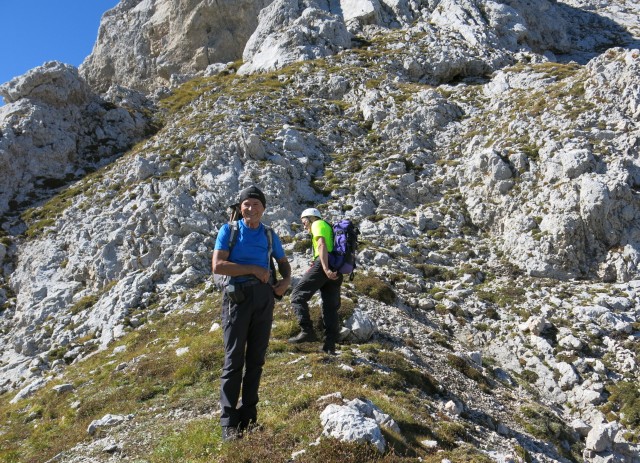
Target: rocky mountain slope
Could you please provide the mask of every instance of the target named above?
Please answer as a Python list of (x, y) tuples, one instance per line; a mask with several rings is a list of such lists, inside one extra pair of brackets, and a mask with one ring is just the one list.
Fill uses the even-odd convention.
[[(93, 356), (163, 316), (180, 312), (210, 278), (210, 255), (217, 227), (226, 220), (225, 209), (244, 185), (259, 184), (269, 196), (265, 219), (283, 236), (298, 276), (306, 265), (298, 216), (305, 207), (316, 204), (333, 220), (346, 215), (358, 221), (362, 235), (358, 277), (346, 291), (344, 304), (376, 324), (376, 340), (442, 385), (439, 393), (423, 390), (434, 409), (474, 430), (477, 446), (495, 461), (638, 461), (640, 434), (637, 341), (640, 331), (640, 180), (639, 139), (640, 98), (639, 3), (631, 1), (532, 1), (276, 0), (272, 2), (193, 2), (124, 0), (104, 16), (95, 50), (79, 70), (52, 62), (0, 87), (7, 105), (0, 109), (2, 257), (0, 386), (4, 400), (18, 407)], [(526, 423), (533, 413), (563, 425), (566, 432), (540, 436)], [(347, 344), (353, 368), (368, 360)]]

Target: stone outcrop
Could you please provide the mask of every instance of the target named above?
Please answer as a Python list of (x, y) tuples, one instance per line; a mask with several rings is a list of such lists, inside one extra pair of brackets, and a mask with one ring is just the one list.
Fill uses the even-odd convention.
[(252, 73), (277, 69), (293, 62), (329, 56), (351, 46), (351, 36), (341, 18), (323, 8), (329, 6), (328, 2), (311, 0), (300, 2), (296, 0), (276, 0), (261, 12), (258, 27), (248, 41), (243, 54), (244, 65), (239, 69), (239, 73)]
[(323, 435), (332, 437), (346, 442), (371, 443), (381, 454), (386, 448), (386, 441), (381, 430), (381, 426), (396, 432), (400, 431), (394, 420), (369, 401), (355, 399), (347, 402), (343, 405), (331, 404), (326, 407), (320, 415), (323, 428)]
[(170, 85), (172, 76), (190, 75), (205, 71), (208, 66), (216, 63), (240, 60), (247, 40), (256, 28), (258, 14), (262, 8), (269, 4), (271, 0), (231, 0), (215, 1), (188, 0), (184, 1), (162, 0), (125, 0), (104, 14), (93, 51), (80, 67), (80, 72), (92, 88), (99, 92), (105, 92), (113, 85), (120, 85), (138, 90), (149, 91)]
[[(584, 89), (576, 87), (577, 94), (572, 104), (583, 102), (585, 108), (598, 107), (608, 114), (609, 125), (599, 130), (594, 140), (600, 148), (579, 139), (553, 141), (542, 132), (554, 126), (560, 131), (572, 122), (564, 116), (552, 117), (550, 112), (539, 115), (549, 123), (546, 127), (516, 123), (511, 126), (514, 133), (523, 138), (519, 146), (505, 138), (490, 149), (482, 149), (484, 137), (478, 137), (463, 149), (473, 161), (466, 166), (466, 174), (461, 177), (462, 182), (471, 186), (467, 190), (467, 205), (474, 223), (499, 235), (505, 252), (531, 275), (559, 278), (568, 278), (597, 273), (608, 281), (632, 279), (638, 272), (640, 257), (638, 253), (640, 213), (637, 198), (639, 162), (634, 154), (637, 136), (635, 132), (616, 131), (616, 127), (632, 127), (637, 119), (639, 96), (634, 90), (640, 65), (638, 51), (613, 50), (591, 61), (580, 75), (584, 82)], [(522, 76), (499, 72), (485, 91), (491, 102), (488, 117), (496, 123), (507, 123), (498, 110), (506, 100), (515, 100), (524, 92), (539, 95), (541, 104), (545, 104), (545, 85), (538, 79), (523, 80)], [(490, 195), (502, 205), (488, 212), (486, 200)], [(480, 183), (475, 179), (478, 171), (484, 174)], [(605, 103), (602, 98), (605, 92), (612, 97)], [(547, 100), (550, 108), (559, 101)], [(576, 124), (580, 125), (582, 116), (577, 115)], [(585, 113), (585, 123), (589, 123), (589, 113)], [(526, 118), (536, 118), (536, 114), (529, 113)], [(561, 91), (553, 96), (563, 98)], [(605, 84), (606, 74), (612, 79)]]
[[(414, 56), (403, 64), (417, 74), (443, 73), (432, 66), (451, 68), (443, 62), (457, 63), (460, 69), (447, 77), (477, 72), (487, 73), (514, 60), (512, 54), (527, 52), (548, 55), (585, 52), (628, 40), (628, 33), (613, 22), (597, 16), (575, 11), (567, 5), (546, 0), (497, 2), (492, 1), (448, 0), (437, 2), (401, 0), (313, 0), (210, 1), (126, 0), (104, 14), (93, 52), (80, 67), (81, 74), (94, 89), (104, 93), (112, 84), (149, 92), (178, 84), (191, 76), (207, 74), (207, 68), (218, 69), (222, 63), (244, 59), (240, 73), (272, 71), (294, 62), (332, 55), (351, 46), (355, 35), (374, 36), (380, 31), (419, 24), (418, 29), (435, 48), (431, 58)], [(592, 34), (594, 23), (600, 26), (600, 34)]]
[(114, 88), (109, 96), (100, 97), (91, 90), (74, 67), (57, 62), (49, 62), (0, 86), (0, 92), (7, 104), (0, 109), (0, 214), (17, 209), (21, 203), (28, 203), (33, 197), (34, 191), (50, 188), (86, 174), (89, 168), (94, 169), (124, 150), (149, 133), (151, 122), (140, 103), (145, 98), (139, 97), (136, 105), (130, 103), (131, 92)]

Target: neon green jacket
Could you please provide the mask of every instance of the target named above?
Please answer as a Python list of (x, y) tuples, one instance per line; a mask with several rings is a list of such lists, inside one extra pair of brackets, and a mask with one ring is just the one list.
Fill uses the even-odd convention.
[(332, 226), (323, 220), (315, 220), (311, 225), (312, 240), (313, 248), (313, 257), (314, 261), (319, 255), (318, 246), (318, 238), (323, 237), (325, 241), (327, 247), (327, 251), (329, 252), (333, 251), (334, 245), (333, 235), (333, 231)]

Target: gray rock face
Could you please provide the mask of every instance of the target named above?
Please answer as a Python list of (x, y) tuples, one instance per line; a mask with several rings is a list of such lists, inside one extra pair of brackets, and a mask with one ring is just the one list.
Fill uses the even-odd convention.
[[(502, 152), (479, 150), (480, 137), (465, 150), (474, 162), (468, 165), (462, 182), (473, 186), (467, 190), (467, 201), (473, 222), (484, 228), (495, 230), (504, 244), (504, 251), (531, 275), (568, 278), (596, 272), (609, 281), (632, 279), (638, 272), (640, 257), (638, 253), (639, 207), (635, 199), (637, 164), (626, 134), (613, 135), (612, 146), (627, 146), (615, 156), (595, 158), (592, 149), (574, 141), (566, 143), (534, 143), (537, 159), (529, 157), (523, 162), (516, 149), (505, 148)], [(592, 101), (606, 86), (612, 92), (611, 113), (612, 126), (632, 124), (639, 99), (618, 87), (623, 80), (625, 87), (635, 88), (638, 70), (637, 51), (613, 50), (595, 59), (585, 67), (585, 100)], [(540, 80), (523, 81), (506, 84), (511, 91), (491, 94), (493, 108), (501, 107), (501, 95), (512, 97), (521, 89), (536, 93), (542, 89)], [(600, 81), (600, 71), (610, 67), (616, 70), (610, 84), (604, 84), (595, 91), (595, 81)], [(491, 196), (498, 199), (502, 206), (487, 213), (483, 200)], [(483, 181), (476, 182), (477, 171), (483, 172)], [(545, 138), (541, 132), (531, 140)], [(564, 125), (560, 118), (551, 124)], [(497, 76), (498, 82), (505, 82), (504, 77)], [(516, 204), (529, 204), (524, 209)]]
[(14, 79), (0, 86), (0, 92), (6, 103), (13, 103), (24, 98), (54, 107), (58, 107), (70, 105), (78, 106), (86, 104), (91, 97), (91, 91), (84, 81), (79, 78), (77, 68), (58, 62), (52, 61), (29, 71), (25, 74)]
[[(31, 193), (53, 179), (62, 180), (82, 175), (77, 169), (99, 166), (101, 161), (129, 147), (149, 130), (149, 119), (143, 114), (141, 106), (134, 108), (121, 100), (117, 105), (93, 93), (74, 67), (57, 62), (48, 62), (1, 86), (0, 93), (8, 104), (0, 108), (0, 215), (28, 199)], [(118, 93), (115, 89), (111, 97), (116, 98)]]
[(258, 27), (247, 43), (242, 57), (246, 63), (239, 69), (239, 73), (251, 73), (277, 69), (293, 62), (333, 55), (339, 51), (351, 46), (351, 37), (342, 18), (331, 13), (330, 2), (311, 0), (276, 0), (261, 12)]
[(93, 52), (81, 65), (80, 72), (92, 88), (100, 92), (106, 92), (111, 85), (118, 85), (146, 91), (169, 85), (172, 75), (192, 74), (203, 71), (213, 63), (234, 61), (239, 59), (249, 37), (255, 31), (259, 11), (268, 4), (271, 0), (235, 0), (213, 1), (188, 0), (184, 1), (164, 0), (123, 0), (115, 7), (104, 14)]

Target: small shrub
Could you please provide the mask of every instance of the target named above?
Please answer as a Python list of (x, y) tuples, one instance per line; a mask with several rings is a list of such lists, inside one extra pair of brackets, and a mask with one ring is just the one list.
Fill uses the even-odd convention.
[(464, 441), (467, 437), (467, 432), (463, 424), (452, 422), (447, 422), (445, 421), (440, 424), (436, 432), (439, 443), (445, 448), (451, 448), (455, 447), (457, 441)]
[(70, 309), (71, 314), (75, 314), (74, 315), (86, 310), (94, 305), (98, 300), (99, 296), (95, 294), (91, 295), (85, 296), (78, 300)]
[(400, 375), (408, 385), (416, 387), (429, 394), (433, 394), (437, 393), (437, 381), (425, 372), (413, 368), (406, 359), (399, 354), (394, 352), (380, 351), (376, 357), (378, 361)]
[[(529, 406), (525, 405), (520, 408), (520, 415), (516, 416), (516, 420), (521, 424), (528, 433), (539, 439), (553, 443), (557, 451), (563, 456), (573, 461), (581, 461), (581, 456), (574, 445), (577, 442), (571, 430), (554, 414), (551, 411), (538, 406)], [(573, 450), (576, 454), (571, 454)]]
[(525, 368), (520, 375), (527, 383), (532, 384), (536, 383), (539, 377), (537, 373), (531, 370), (526, 370)]
[(604, 413), (615, 412), (619, 414), (621, 423), (629, 427), (634, 428), (640, 432), (640, 391), (637, 382), (627, 381), (621, 381), (616, 384), (609, 384), (606, 389), (610, 394), (608, 401), (603, 407)]
[(424, 274), (425, 278), (431, 279), (435, 281), (446, 281), (451, 280), (456, 278), (455, 272), (440, 266), (428, 264), (420, 264), (416, 266), (416, 267), (422, 270)]
[(519, 445), (516, 445), (514, 449), (517, 456), (525, 463), (532, 463), (532, 459), (530, 453), (524, 448)]
[(306, 252), (307, 250), (312, 248), (312, 243), (311, 239), (306, 239), (304, 240), (300, 240), (294, 243), (293, 250), (296, 252)]
[(361, 276), (357, 276), (354, 281), (354, 284), (357, 291), (371, 298), (387, 304), (391, 304), (394, 302), (396, 295), (392, 288), (386, 283), (377, 277), (371, 275)]
[(480, 289), (476, 291), (476, 294), (479, 299), (483, 301), (493, 303), (501, 307), (503, 307), (523, 304), (525, 301), (526, 290), (513, 285), (509, 286), (493, 289)]
[(484, 392), (489, 393), (491, 390), (489, 382), (482, 373), (471, 365), (464, 359), (454, 354), (447, 354), (448, 363), (455, 369), (470, 379), (476, 382)]

